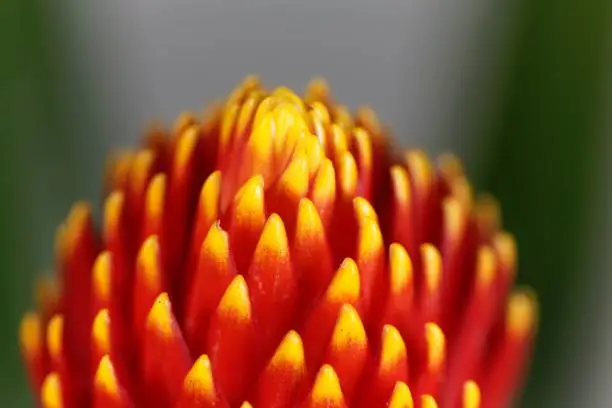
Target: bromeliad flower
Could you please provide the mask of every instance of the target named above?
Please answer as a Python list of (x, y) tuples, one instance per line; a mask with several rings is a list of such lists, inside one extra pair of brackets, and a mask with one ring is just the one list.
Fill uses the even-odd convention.
[(58, 291), (49, 283), (40, 285), (38, 312), (25, 315), (21, 328), (21, 348), (37, 398), (44, 407), (405, 407), (506, 407), (521, 384), (535, 331), (536, 307), (530, 292), (512, 290), (517, 253), (512, 236), (501, 230), (498, 205), (489, 196), (473, 201), (471, 188), (456, 158), (445, 156), (434, 167), (423, 152), (394, 150), (372, 110), (361, 109), (353, 118), (345, 107), (334, 103), (323, 81), (314, 81), (303, 99), (284, 87), (268, 92), (250, 77), (221, 105), (212, 109), (201, 119), (191, 114), (181, 115), (172, 131), (151, 130), (138, 150), (117, 155), (108, 172), (100, 234), (94, 226), (89, 205), (78, 202), (58, 231), (56, 245)]

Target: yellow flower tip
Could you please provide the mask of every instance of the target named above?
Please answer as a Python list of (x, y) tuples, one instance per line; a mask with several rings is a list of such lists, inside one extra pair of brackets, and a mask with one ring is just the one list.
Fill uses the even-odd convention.
[(247, 401), (244, 401), (241, 406), (240, 408), (253, 408), (252, 404)]
[(20, 346), (23, 354), (26, 359), (31, 359), (41, 352), (42, 346), (42, 332), (43, 330), (41, 318), (37, 313), (30, 312), (25, 314), (21, 321), (19, 328), (19, 332)]
[(316, 101), (312, 103), (310, 108), (312, 113), (324, 124), (330, 124), (331, 120), (330, 114), (327, 108), (324, 104), (319, 101)]
[(249, 220), (256, 220), (263, 224), (263, 218), (265, 218), (264, 201), (264, 177), (258, 174), (249, 179), (238, 191), (234, 199), (234, 216), (239, 223), (249, 223)]
[(226, 231), (223, 230), (219, 222), (215, 222), (210, 228), (205, 238), (200, 251), (206, 251), (207, 256), (218, 265), (229, 263), (230, 250), (229, 245), (229, 237)]
[(166, 174), (156, 174), (152, 179), (148, 187), (146, 195), (146, 202), (145, 206), (147, 217), (158, 218), (162, 213), (165, 199), (166, 181)]
[(281, 217), (278, 214), (274, 213), (268, 219), (265, 224), (255, 251), (253, 262), (261, 261), (271, 256), (275, 259), (286, 259), (289, 255), (288, 241), (284, 224)]
[(123, 192), (119, 190), (115, 190), (106, 198), (104, 206), (104, 229), (103, 236), (107, 239), (112, 232), (115, 231), (120, 222), (120, 218), (122, 213), (125, 199)]
[(344, 401), (344, 397), (337, 374), (331, 365), (324, 364), (320, 369), (316, 377), (311, 393), (311, 399), (314, 405), (320, 404), (324, 407), (323, 403), (330, 403), (326, 406), (334, 406)]
[(60, 378), (58, 373), (54, 372), (48, 374), (44, 380), (41, 387), (41, 400), (43, 408), (63, 408), (64, 405), (62, 393), (62, 386)]
[(357, 311), (351, 304), (345, 304), (341, 307), (331, 339), (331, 344), (332, 349), (337, 350), (346, 348), (349, 345), (353, 345), (361, 347), (365, 347), (367, 344), (367, 338), (363, 324)]
[(90, 219), (91, 215), (91, 207), (89, 203), (83, 201), (79, 201), (73, 205), (70, 211), (65, 224), (66, 228), (62, 238), (63, 242), (60, 246), (60, 253), (65, 256), (69, 252), (75, 248), (81, 232)]
[(391, 370), (396, 367), (399, 362), (406, 358), (407, 352), (406, 347), (401, 334), (393, 325), (384, 325), (382, 332), (382, 343), (380, 363), (380, 368), (383, 372)]
[(341, 264), (331, 282), (326, 292), (326, 299), (333, 303), (353, 303), (357, 301), (360, 295), (361, 287), (360, 276), (358, 267), (354, 260), (350, 258), (346, 258)]
[(431, 372), (439, 371), (444, 363), (445, 359), (445, 335), (438, 325), (434, 323), (425, 323), (425, 338), (427, 346), (427, 356), (428, 370)]
[(43, 275), (36, 279), (35, 294), (36, 303), (40, 309), (44, 312), (51, 310), (59, 301), (59, 288), (57, 280), (53, 277), (48, 275)]
[(309, 183), (308, 159), (304, 154), (293, 158), (279, 179), (279, 188), (283, 194), (292, 197), (304, 197), (308, 191)]
[(159, 239), (155, 234), (147, 238), (143, 243), (137, 257), (137, 262), (143, 274), (142, 276), (149, 287), (153, 288), (161, 285), (161, 274), (159, 262)]
[(411, 260), (405, 248), (400, 244), (396, 243), (392, 243), (389, 248), (389, 257), (390, 289), (392, 294), (401, 294), (407, 286), (409, 286), (413, 278), (413, 269)]
[(370, 202), (362, 197), (357, 197), (353, 199), (353, 207), (357, 217), (358, 222), (365, 220), (372, 220), (378, 222), (378, 217), (375, 211)]
[(312, 190), (312, 198), (314, 203), (327, 202), (331, 202), (336, 194), (336, 180), (335, 167), (329, 158), (325, 158), (322, 163), (319, 170), (316, 175)]
[(134, 188), (141, 188), (145, 187), (145, 185), (147, 174), (153, 163), (154, 159), (154, 154), (151, 150), (147, 149), (146, 150), (142, 150), (137, 153), (135, 158), (132, 170), (132, 181)]
[(97, 257), (94, 263), (92, 275), (93, 291), (96, 298), (103, 302), (108, 302), (110, 298), (111, 288), (111, 255), (109, 251), (102, 251)]
[(245, 280), (242, 275), (236, 275), (226, 290), (220, 301), (218, 308), (219, 314), (231, 316), (238, 320), (242, 321), (251, 319), (251, 306), (248, 288)]
[(425, 395), (421, 396), (421, 407), (424, 408), (438, 408), (438, 405), (434, 397), (430, 395)]
[(413, 150), (406, 152), (405, 159), (410, 169), (417, 190), (422, 192), (429, 188), (432, 182), (433, 174), (432, 166), (425, 152), (421, 150)]
[(108, 309), (101, 309), (96, 315), (93, 322), (92, 327), (92, 336), (94, 344), (102, 351), (105, 353), (110, 353), (110, 318)]
[(303, 198), (299, 200), (296, 227), (296, 242), (307, 242), (311, 236), (312, 237), (324, 233), (322, 222), (317, 209), (311, 200), (307, 198)]
[(64, 326), (64, 319), (62, 315), (54, 315), (49, 321), (47, 326), (46, 341), (50, 356), (55, 359), (60, 357), (62, 353), (62, 346)]
[(506, 316), (506, 322), (507, 332), (516, 337), (523, 338), (531, 334), (535, 329), (538, 319), (538, 309), (536, 296), (531, 290), (523, 289), (522, 290), (512, 293), (508, 301)]
[(348, 138), (344, 130), (340, 126), (336, 124), (332, 124), (331, 129), (331, 136), (332, 144), (335, 148), (337, 152), (345, 152), (349, 150)]
[(381, 123), (375, 111), (371, 107), (367, 106), (361, 106), (357, 108), (356, 115), (357, 120), (365, 127), (372, 132), (374, 136), (381, 134), (383, 130)]
[(194, 153), (197, 143), (199, 135), (199, 127), (196, 125), (190, 125), (185, 129), (183, 131), (181, 137), (178, 142), (175, 153), (175, 168), (180, 171), (184, 171)]
[(479, 408), (480, 406), (481, 396), (480, 389), (477, 383), (470, 380), (465, 383), (463, 389), (463, 404), (462, 408)]
[(501, 225), (501, 211), (499, 203), (491, 194), (481, 194), (478, 198), (476, 204), (476, 218), (479, 225), (482, 229), (493, 230), (497, 230)]
[(399, 380), (395, 385), (393, 390), (391, 396), (388, 406), (390, 408), (414, 408), (414, 403), (411, 392), (407, 384)]
[(148, 329), (164, 337), (168, 338), (173, 335), (173, 317), (171, 313), (171, 303), (168, 295), (165, 291), (157, 297), (147, 317), (146, 325)]
[(358, 172), (356, 163), (351, 153), (345, 150), (340, 156), (338, 167), (338, 175), (340, 190), (345, 197), (351, 197), (355, 195), (357, 186)]
[(312, 135), (306, 135), (302, 140), (300, 145), (301, 149), (305, 152), (308, 162), (309, 176), (313, 177), (319, 169), (324, 158), (324, 154), (323, 147), (316, 136)]
[(397, 165), (393, 165), (390, 169), (390, 174), (391, 180), (393, 187), (393, 191), (396, 199), (401, 203), (409, 203), (411, 194), (410, 182), (408, 173), (404, 167)]
[(496, 257), (491, 247), (487, 246), (483, 246), (478, 249), (476, 271), (476, 286), (482, 288), (489, 288), (494, 280), (496, 272)]
[(101, 390), (108, 394), (113, 395), (118, 395), (120, 391), (119, 390), (119, 386), (115, 371), (115, 370), (108, 354), (105, 354), (101, 359), (95, 374), (94, 382), (96, 387)]
[(323, 77), (318, 76), (311, 79), (307, 85), (306, 90), (306, 99), (313, 101), (320, 101), (318, 102), (326, 101), (329, 97), (330, 93), (330, 89), (328, 83)]
[(442, 261), (440, 253), (434, 245), (426, 243), (420, 246), (426, 287), (428, 293), (431, 294), (436, 293), (440, 288), (442, 276)]
[(493, 245), (499, 256), (500, 260), (509, 271), (511, 273), (513, 273), (517, 263), (517, 247), (515, 239), (513, 235), (507, 232), (499, 232), (494, 236), (493, 241)]
[(382, 254), (383, 250), (383, 239), (379, 224), (376, 219), (365, 218), (360, 221), (359, 229), (358, 248), (357, 252), (358, 254), (358, 261), (365, 261), (373, 256)]
[(288, 366), (298, 370), (304, 369), (305, 365), (304, 347), (300, 335), (295, 331), (291, 329), (283, 339), (276, 351), (270, 362), (270, 367)]
[(443, 200), (442, 207), (443, 205), (444, 223), (444, 229), (448, 234), (448, 238), (454, 242), (456, 242), (460, 239), (460, 235), (467, 220), (466, 219), (464, 208), (458, 198), (450, 196)]
[(451, 181), (464, 175), (464, 171), (462, 163), (456, 155), (449, 153), (445, 153), (440, 156), (437, 161), (438, 162), (438, 166), (441, 172), (445, 177), (447, 181)]
[(195, 362), (185, 378), (183, 386), (184, 389), (188, 394), (200, 396), (205, 401), (217, 401), (217, 394), (210, 360), (207, 355), (202, 355)]
[(265, 164), (271, 160), (273, 152), (274, 141), (276, 136), (276, 132), (274, 116), (270, 111), (257, 118), (253, 124), (253, 130), (248, 141), (248, 149), (251, 153), (254, 164), (259, 165)]
[(356, 128), (353, 132), (353, 136), (358, 147), (360, 153), (360, 157), (361, 161), (360, 165), (365, 168), (370, 168), (372, 165), (372, 151), (371, 138), (369, 133), (365, 129), (361, 128)]

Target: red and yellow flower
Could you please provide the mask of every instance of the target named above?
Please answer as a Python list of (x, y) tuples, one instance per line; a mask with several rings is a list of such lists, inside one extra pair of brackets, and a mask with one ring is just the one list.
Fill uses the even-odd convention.
[(489, 195), (476, 199), (457, 159), (444, 155), (434, 166), (421, 150), (395, 150), (372, 110), (360, 108), (354, 118), (344, 106), (334, 103), (323, 81), (312, 82), (303, 99), (284, 87), (268, 92), (253, 78), (248, 78), (225, 101), (203, 115), (182, 114), (171, 131), (151, 129), (139, 149), (117, 154), (109, 167), (100, 229), (95, 226), (89, 204), (77, 203), (59, 229), (56, 240), (58, 284), (43, 282), (38, 291), (38, 311), (24, 316), (20, 334), (22, 352), (36, 396), (43, 407), (424, 407), (494, 408), (507, 406), (522, 383), (538, 318), (532, 293), (512, 290), (517, 256), (514, 238), (501, 229), (498, 205)]

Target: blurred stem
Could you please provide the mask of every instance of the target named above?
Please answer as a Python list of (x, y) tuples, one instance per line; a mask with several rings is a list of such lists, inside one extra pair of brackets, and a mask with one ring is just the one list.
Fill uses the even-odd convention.
[(602, 123), (605, 75), (607, 64), (606, 54), (611, 3), (607, 0), (576, 1), (572, 0), (522, 0), (518, 41), (506, 88), (504, 104), (493, 130), (497, 143), (487, 188), (497, 195), (503, 204), (506, 227), (516, 234), (520, 250), (519, 280), (537, 288), (541, 305), (541, 327), (531, 378), (522, 406), (531, 407), (540, 406), (545, 401), (553, 406), (564, 390), (557, 388), (560, 372), (572, 369), (568, 366), (579, 347), (568, 348), (567, 341), (575, 325), (585, 287), (584, 270), (580, 268), (585, 256), (588, 214), (593, 197), (596, 173), (597, 149), (603, 136)]
[(0, 340), (0, 359), (2, 366), (0, 373), (0, 399), (5, 407), (33, 406), (20, 359), (17, 338), (17, 328), (21, 316), (31, 304), (32, 278), (49, 259), (42, 256), (35, 237), (39, 235), (49, 242), (47, 254), (51, 252), (51, 235), (43, 222), (55, 222), (53, 208), (57, 207), (59, 197), (66, 197), (70, 187), (70, 174), (74, 174), (74, 166), (68, 153), (69, 142), (60, 110), (61, 102), (58, 97), (57, 79), (55, 62), (62, 56), (56, 44), (52, 44), (54, 31), (48, 3), (41, 0), (8, 0), (3, 2), (0, 18), (0, 38), (2, 51), (0, 65), (0, 85), (3, 106), (0, 110), (0, 138), (2, 157), (0, 161), (0, 224), (2, 229), (0, 236), (0, 325), (5, 331)]

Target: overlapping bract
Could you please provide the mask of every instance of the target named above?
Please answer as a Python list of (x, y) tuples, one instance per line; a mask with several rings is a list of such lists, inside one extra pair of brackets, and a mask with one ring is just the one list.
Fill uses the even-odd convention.
[(323, 81), (313, 81), (303, 99), (284, 87), (268, 92), (253, 78), (247, 78), (227, 99), (200, 118), (192, 114), (181, 115), (171, 132), (152, 128), (140, 149), (117, 154), (109, 167), (100, 234), (94, 227), (89, 205), (78, 202), (58, 231), (56, 242), (58, 289), (48, 282), (40, 284), (37, 313), (26, 314), (21, 327), (21, 346), (37, 398), (45, 408), (70, 407), (432, 407), (494, 408), (506, 406), (519, 386), (528, 360), (536, 321), (535, 303), (529, 291), (511, 292), (516, 264), (515, 240), (500, 228), (499, 208), (490, 196), (473, 200), (471, 188), (456, 158), (445, 156), (434, 166), (421, 150), (395, 151), (373, 112), (362, 108), (353, 118), (345, 107), (334, 104)]

